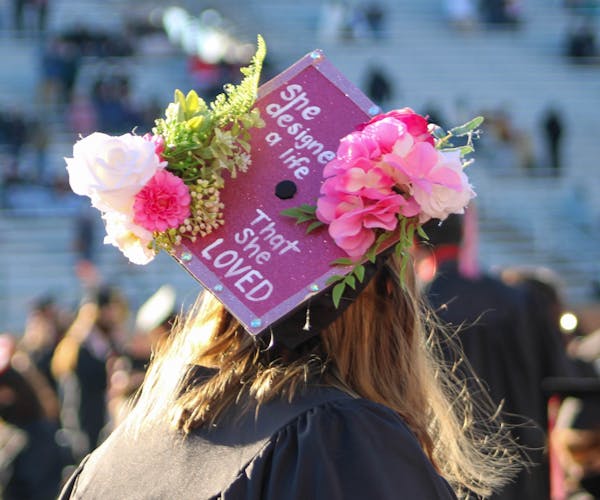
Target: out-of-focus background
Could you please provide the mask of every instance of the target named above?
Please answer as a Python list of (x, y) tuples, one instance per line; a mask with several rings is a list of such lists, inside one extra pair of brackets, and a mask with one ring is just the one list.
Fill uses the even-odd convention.
[(101, 280), (122, 286), (134, 308), (165, 282), (177, 288), (179, 301), (195, 296), (199, 286), (164, 254), (143, 269), (129, 264), (116, 248), (102, 244), (103, 232), (97, 213), (88, 211), (88, 202), (69, 193), (64, 162), (78, 136), (97, 130), (112, 133), (149, 130), (170, 99), (174, 88), (196, 89), (209, 100), (226, 81), (239, 80), (238, 66), (252, 53), (258, 32), (266, 38), (268, 53), (267, 79), (315, 48), (322, 48), (329, 59), (384, 109), (409, 106), (444, 125), (454, 125), (480, 113), (487, 117), (470, 174), (478, 193), (477, 204), (480, 220), (480, 258), (485, 266), (527, 265), (546, 266), (557, 274), (567, 304), (589, 322), (598, 322), (594, 310), (600, 296), (600, 174), (598, 170), (600, 117), (600, 67), (597, 1), (569, 0), (469, 1), (465, 0), (375, 1), (252, 1), (188, 2), (92, 0), (1, 0), (0, 15), (0, 329), (21, 333), (27, 311), (37, 297), (51, 295), (66, 307), (77, 304), (83, 282), (96, 272)]

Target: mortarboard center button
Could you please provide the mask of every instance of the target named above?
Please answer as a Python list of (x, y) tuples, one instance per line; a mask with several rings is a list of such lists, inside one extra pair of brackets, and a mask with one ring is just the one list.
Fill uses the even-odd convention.
[(275, 191), (276, 196), (281, 199), (290, 199), (296, 194), (297, 190), (296, 184), (292, 181), (288, 180), (280, 181), (276, 186)]

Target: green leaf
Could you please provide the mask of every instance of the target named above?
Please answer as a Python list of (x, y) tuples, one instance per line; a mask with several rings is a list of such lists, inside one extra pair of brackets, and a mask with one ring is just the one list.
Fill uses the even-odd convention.
[(340, 282), (342, 283), (339, 283), (333, 288), (332, 295), (334, 305), (336, 308), (338, 307), (343, 294), (345, 289), (346, 284), (344, 282)]
[(280, 214), (286, 216), (296, 218), (299, 214), (298, 208), (294, 207), (293, 208), (285, 209), (280, 212)]
[(409, 224), (406, 236), (406, 243), (410, 245), (412, 244), (416, 227), (416, 223), (413, 223)]
[(447, 133), (443, 128), (439, 126), (435, 126), (431, 132), (433, 136), (437, 139), (442, 139), (446, 137)]
[(465, 156), (475, 151), (474, 147), (471, 145), (464, 145), (460, 150), (461, 155), (464, 156)]
[(298, 209), (299, 210), (305, 213), (312, 214), (316, 214), (316, 206), (313, 205), (303, 204), (299, 206)]
[(302, 214), (298, 216), (297, 217), (297, 221), (296, 223), (298, 224), (310, 221), (314, 219), (314, 217), (310, 215)]
[(334, 275), (330, 277), (329, 277), (327, 281), (326, 280), (326, 285), (330, 285), (344, 279), (344, 276), (340, 275)]
[(374, 244), (367, 252), (365, 255), (368, 260), (373, 263), (375, 262), (376, 258), (376, 247)]
[(330, 263), (330, 265), (335, 265), (346, 266), (354, 264), (354, 263), (351, 259), (347, 258), (338, 258)]
[(405, 278), (406, 276), (406, 270), (408, 262), (408, 256), (409, 255), (405, 254), (402, 256), (400, 272), (400, 280), (403, 285), (404, 286), (406, 282)]
[(376, 240), (375, 245), (375, 250), (377, 251), (382, 243), (384, 242), (391, 237), (393, 233), (391, 232), (382, 232), (384, 233), (380, 234)]
[(356, 287), (356, 279), (354, 275), (353, 274), (348, 274), (344, 280), (344, 284), (345, 283), (353, 289), (357, 288)]
[(314, 230), (324, 225), (324, 223), (318, 220), (316, 220), (309, 225), (306, 230), (306, 234), (308, 234), (312, 232)]
[(442, 151), (447, 152), (452, 152), (456, 151), (460, 152), (461, 156), (465, 156), (475, 151), (475, 150), (473, 146), (468, 144), (468, 145), (457, 147), (442, 148)]
[(401, 241), (395, 244), (394, 249), (394, 250), (396, 257), (400, 258), (404, 258), (405, 252), (404, 253), (405, 248)]
[(449, 132), (454, 136), (459, 137), (466, 135), (475, 130), (483, 123), (484, 119), (482, 116), (477, 116), (468, 122), (460, 126), (452, 128)]
[(422, 226), (418, 225), (417, 226), (417, 231), (418, 235), (424, 240), (428, 242), (429, 238)]
[(360, 264), (355, 267), (354, 272), (355, 276), (357, 277), (358, 281), (362, 283), (364, 279), (365, 275), (365, 267), (361, 264)]

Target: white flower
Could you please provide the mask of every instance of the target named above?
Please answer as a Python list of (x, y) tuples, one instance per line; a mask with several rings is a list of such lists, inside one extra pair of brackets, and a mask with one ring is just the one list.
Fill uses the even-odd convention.
[(89, 196), (93, 206), (104, 212), (116, 211), (126, 214), (131, 213), (135, 196), (159, 168), (166, 166), (155, 153), (155, 144), (138, 136), (127, 134), (117, 137), (96, 132), (78, 141), (74, 146), (72, 158), (66, 158), (69, 181), (72, 189), (76, 194)]
[[(444, 182), (432, 182), (429, 192), (415, 184), (412, 194), (421, 208), (422, 212), (420, 219), (422, 223), (430, 218), (444, 220), (451, 213), (462, 214), (469, 201), (476, 196), (466, 174), (464, 173), (459, 151), (447, 152), (439, 151), (438, 156), (438, 162), (432, 169), (432, 177), (435, 178), (436, 171), (445, 171)], [(451, 183), (449, 180), (448, 172), (453, 179)]]
[(133, 220), (128, 216), (113, 211), (103, 214), (107, 234), (104, 239), (104, 244), (111, 244), (119, 249), (132, 263), (142, 265), (149, 263), (155, 257), (155, 253), (152, 249), (148, 247), (153, 238), (152, 232), (148, 231), (142, 227), (133, 223)]

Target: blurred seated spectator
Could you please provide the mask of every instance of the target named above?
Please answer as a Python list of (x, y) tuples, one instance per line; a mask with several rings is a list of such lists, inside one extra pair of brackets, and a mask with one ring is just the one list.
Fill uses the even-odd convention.
[(374, 1), (369, 1), (363, 8), (363, 15), (367, 26), (372, 37), (377, 40), (383, 38), (385, 30), (385, 24), (387, 16), (387, 11), (380, 2)]
[(4, 183), (12, 183), (21, 181), (21, 174), (19, 167), (23, 150), (27, 143), (28, 138), (27, 121), (23, 113), (13, 108), (8, 109), (0, 109), (0, 148), (5, 149), (7, 156), (2, 169), (1, 176)]
[(48, 0), (13, 0), (13, 9), (14, 25), (16, 32), (22, 32), (31, 31), (35, 33), (43, 32), (46, 30), (48, 7)]
[(41, 57), (41, 91), (43, 104), (47, 106), (61, 105), (62, 106), (66, 105), (70, 102), (73, 90), (80, 66), (80, 60), (81, 52), (78, 47), (74, 43), (63, 36), (53, 36), (44, 46)]
[(139, 127), (138, 133), (141, 133), (149, 127), (144, 122), (144, 115), (133, 104), (131, 100), (129, 78), (126, 76), (118, 73), (101, 76), (94, 84), (92, 91), (92, 101), (94, 108), (94, 112), (97, 118), (99, 131), (110, 134), (119, 134), (131, 132), (134, 128)]
[(385, 109), (386, 105), (394, 98), (394, 91), (393, 84), (390, 77), (382, 67), (378, 65), (373, 64), (368, 67), (364, 81), (364, 88), (369, 98), (382, 109)]
[(572, 62), (585, 63), (597, 62), (598, 52), (597, 42), (594, 22), (589, 19), (586, 18), (578, 20), (572, 28), (567, 32), (566, 49), (566, 55)]
[(482, 21), (491, 27), (507, 27), (516, 28), (523, 22), (521, 0), (480, 0), (479, 5), (480, 14)]
[(68, 108), (68, 124), (71, 131), (76, 138), (84, 137), (98, 130), (98, 122), (96, 110), (90, 98), (86, 95), (79, 93), (74, 95)]
[(81, 56), (96, 57), (125, 57), (134, 55), (133, 46), (126, 33), (109, 32), (105, 32), (98, 29), (94, 29), (84, 26), (77, 26), (61, 32), (61, 39), (67, 42), (74, 44), (78, 49)]

